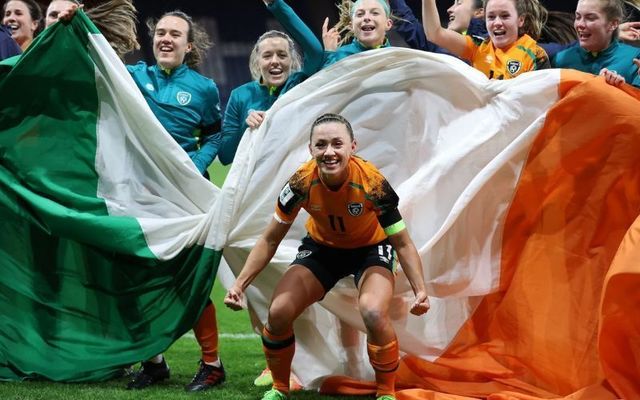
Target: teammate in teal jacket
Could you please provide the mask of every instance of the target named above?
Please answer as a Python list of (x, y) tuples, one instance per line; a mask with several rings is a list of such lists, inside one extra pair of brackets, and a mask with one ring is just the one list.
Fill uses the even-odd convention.
[(618, 38), (619, 26), (624, 16), (624, 2), (620, 0), (579, 0), (576, 8), (574, 25), (578, 34), (579, 40), (578, 44), (570, 48), (560, 52), (551, 60), (554, 67), (563, 68), (571, 68), (581, 71), (604, 76), (607, 82), (614, 85), (619, 85), (625, 82), (640, 88), (640, 78), (638, 74), (638, 67), (633, 60), (640, 58), (640, 49), (620, 42)]
[(255, 129), (261, 124), (265, 113), (280, 96), (306, 79), (320, 69), (323, 58), (323, 48), (318, 39), (287, 4), (282, 0), (264, 0), (267, 7), (293, 38), (302, 47), (305, 61), (303, 67), (291, 38), (283, 32), (275, 31), (268, 31), (260, 37), (253, 48), (250, 59), (250, 69), (254, 80), (233, 90), (227, 104), (222, 131), (222, 143), (217, 156), (222, 164), (226, 165), (232, 162), (243, 134), (248, 127)]
[[(149, 66), (142, 61), (134, 65), (126, 66), (154, 114), (165, 128), (182, 148), (187, 152), (198, 169), (203, 175), (216, 156), (220, 142), (221, 112), (219, 101), (219, 93), (214, 81), (201, 75), (183, 63), (172, 69), (164, 68), (158, 64)], [(200, 144), (193, 132), (200, 129)]]
[(597, 75), (605, 68), (614, 71), (623, 78), (626, 82), (640, 88), (640, 77), (638, 74), (638, 66), (631, 61), (635, 58), (640, 58), (640, 49), (620, 42), (614, 39), (608, 47), (601, 52), (593, 53), (586, 50), (578, 45), (573, 46), (557, 54), (553, 60), (555, 67), (566, 68), (570, 68)]
[(323, 29), (323, 40), (325, 40), (325, 55), (323, 64), (323, 68), (333, 64), (348, 56), (372, 49), (383, 48), (391, 46), (385, 34), (391, 29), (393, 24), (389, 7), (385, 0), (357, 0), (349, 9), (341, 8), (341, 21), (350, 21), (349, 28), (354, 37), (351, 43), (337, 47), (338, 32), (346, 30), (346, 26), (339, 26), (343, 23), (339, 23), (337, 27), (332, 28), (329, 36), (333, 36), (333, 43), (329, 44), (330, 40), (326, 40), (327, 36), (326, 25)]

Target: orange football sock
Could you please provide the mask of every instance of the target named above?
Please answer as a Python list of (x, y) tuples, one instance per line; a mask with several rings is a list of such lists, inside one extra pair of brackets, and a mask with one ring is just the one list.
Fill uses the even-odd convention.
[(289, 394), (289, 381), (292, 361), (295, 351), (295, 339), (292, 329), (283, 335), (274, 335), (269, 332), (265, 325), (262, 336), (263, 348), (268, 367), (271, 371), (273, 380), (273, 388), (285, 394)]
[(218, 360), (218, 333), (215, 307), (211, 301), (209, 302), (203, 311), (194, 328), (193, 328), (195, 336), (201, 348), (202, 354), (202, 360), (206, 363), (213, 363)]
[(385, 395), (395, 395), (395, 373), (399, 364), (399, 349), (397, 340), (394, 340), (382, 346), (367, 343), (367, 348), (370, 362), (375, 372), (377, 387), (377, 397)]

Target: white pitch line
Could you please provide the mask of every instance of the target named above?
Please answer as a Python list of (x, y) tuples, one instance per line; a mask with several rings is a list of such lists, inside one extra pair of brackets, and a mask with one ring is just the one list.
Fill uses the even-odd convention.
[[(259, 339), (258, 335), (254, 333), (220, 333), (218, 338), (237, 340), (248, 340)], [(195, 336), (192, 331), (190, 331), (183, 335), (183, 338), (195, 339)]]

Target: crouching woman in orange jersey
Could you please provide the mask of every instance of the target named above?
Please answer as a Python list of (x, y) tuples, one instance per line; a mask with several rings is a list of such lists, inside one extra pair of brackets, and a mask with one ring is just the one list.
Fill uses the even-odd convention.
[(394, 287), (395, 252), (416, 296), (410, 311), (416, 315), (425, 314), (429, 308), (420, 258), (398, 210), (398, 197), (387, 181), (373, 165), (354, 155), (356, 144), (350, 123), (343, 116), (325, 113), (312, 124), (309, 148), (313, 159), (302, 165), (280, 192), (274, 217), (253, 249), (235, 283), (226, 295), (225, 304), (235, 310), (242, 309), (243, 292), (270, 261), (300, 209), (304, 208), (311, 215), (306, 224), (308, 235), (303, 239), (296, 258), (275, 288), (262, 338), (265, 356), (274, 380), (273, 388), (264, 395), (263, 400), (279, 400), (288, 397), (290, 368), (295, 348), (293, 322), (307, 307), (321, 299), (343, 277), (353, 275), (359, 291), (358, 304), (367, 331), (369, 356), (376, 375), (378, 399), (394, 399), (395, 371), (399, 362), (399, 350), (394, 330), (389, 317), (389, 309)]

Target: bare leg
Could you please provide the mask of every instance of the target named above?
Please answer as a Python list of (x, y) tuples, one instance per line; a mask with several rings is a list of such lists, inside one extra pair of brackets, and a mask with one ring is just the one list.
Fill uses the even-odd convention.
[(324, 294), (324, 288), (312, 272), (304, 266), (295, 265), (289, 268), (275, 289), (269, 311), (268, 320), (263, 333), (263, 348), (267, 362), (273, 377), (273, 388), (285, 393), (289, 393), (289, 381), (292, 360), (295, 350), (295, 342), (293, 334), (293, 322), (307, 307), (321, 299)]
[(395, 395), (395, 372), (399, 363), (399, 349), (392, 324), (389, 315), (389, 307), (393, 293), (394, 281), (394, 276), (388, 269), (381, 267), (370, 267), (364, 273), (361, 279), (359, 301), (359, 306), (362, 317), (367, 330), (368, 338), (367, 348), (371, 364), (375, 372), (377, 387), (377, 396), (390, 395)]

